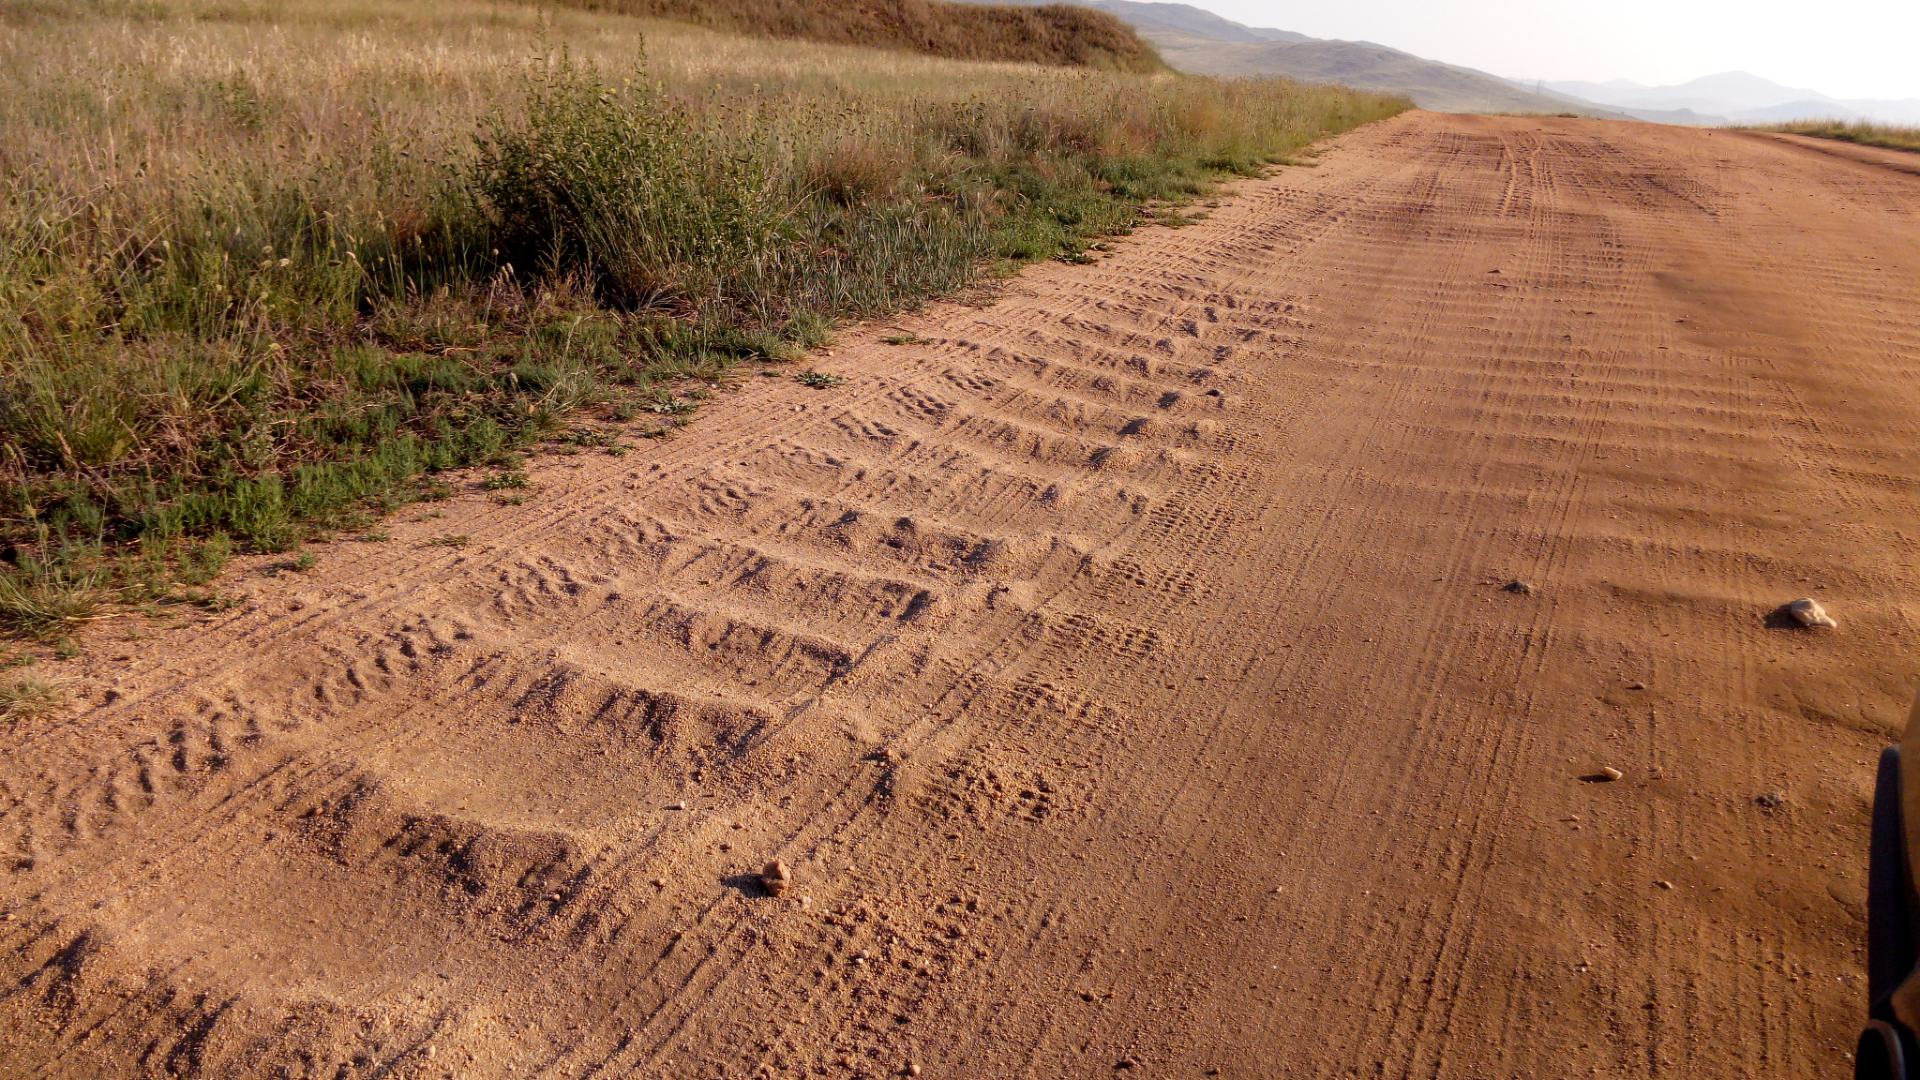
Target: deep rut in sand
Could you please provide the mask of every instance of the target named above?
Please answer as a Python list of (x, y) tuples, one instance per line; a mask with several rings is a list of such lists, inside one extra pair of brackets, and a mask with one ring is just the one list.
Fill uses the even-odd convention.
[[(1410, 115), (1343, 137), (1314, 167), (1251, 183), (1204, 224), (1144, 233), (1099, 266), (1036, 268), (990, 309), (944, 307), (907, 319), (915, 345), (861, 335), (819, 365), (847, 381), (831, 391), (755, 379), (663, 445), (542, 461), (528, 506), (496, 506), (475, 486), (434, 519), (403, 514), (389, 543), (330, 544), (313, 574), (241, 580), (243, 607), (124, 645), (119, 623), (92, 638), (77, 713), (13, 729), (0, 770), (0, 1073), (7, 1076), (540, 1077), (889, 1076), (914, 1063), (925, 1077), (1144, 1076), (1816, 1076), (1841, 1071), (1862, 1002), (1864, 841), (1873, 759), (1908, 702), (1920, 396), (1920, 178), (1871, 153), (1647, 125)], [(1769, 626), (1775, 604), (1813, 593), (1841, 620), (1837, 634)], [(777, 856), (796, 884), (773, 899), (753, 875)]]

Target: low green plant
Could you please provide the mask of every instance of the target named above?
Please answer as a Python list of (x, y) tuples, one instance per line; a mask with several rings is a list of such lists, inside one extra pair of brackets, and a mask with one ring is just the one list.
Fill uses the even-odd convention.
[(794, 375), (795, 379), (802, 385), (814, 389), (825, 389), (837, 387), (845, 383), (844, 377), (810, 370)]
[(698, 408), (694, 402), (677, 399), (667, 390), (659, 389), (642, 406), (646, 411), (659, 415), (677, 416), (689, 413)]
[(433, 538), (427, 541), (428, 545), (457, 547), (464, 546), (471, 542), (471, 537), (464, 534), (454, 534)]
[(528, 488), (532, 485), (528, 474), (520, 470), (511, 470), (490, 475), (482, 481), (483, 489), (491, 491)]

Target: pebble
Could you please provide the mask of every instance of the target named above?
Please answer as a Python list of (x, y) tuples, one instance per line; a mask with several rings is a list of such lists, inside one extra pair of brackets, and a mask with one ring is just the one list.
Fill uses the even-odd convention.
[(1670, 881), (1662, 880), (1655, 882), (1660, 889), (1670, 890), (1674, 887)]
[(777, 897), (783, 894), (792, 886), (792, 874), (790, 868), (781, 860), (777, 859), (765, 865), (760, 875), (762, 886), (769, 895)]
[(1516, 594), (1530, 594), (1534, 591), (1532, 586), (1528, 583), (1517, 579), (1509, 582), (1502, 587), (1504, 591)]
[(1601, 775), (1609, 782), (1622, 780), (1625, 774), (1617, 769), (1610, 767), (1606, 767), (1601, 770)]
[(921, 1074), (921, 1067), (916, 1063), (910, 1062), (905, 1065), (905, 1075), (917, 1077)]
[(1787, 605), (1788, 612), (1805, 627), (1820, 627), (1837, 628), (1837, 624), (1816, 601), (1810, 598), (1800, 598), (1792, 601)]
[(677, 811), (683, 811), (687, 809), (687, 803), (684, 801), (678, 801), (670, 805), (669, 809)]
[(1756, 800), (1760, 806), (1770, 809), (1776, 808), (1784, 804), (1786, 800), (1784, 793), (1775, 791), (1766, 793), (1760, 796)]

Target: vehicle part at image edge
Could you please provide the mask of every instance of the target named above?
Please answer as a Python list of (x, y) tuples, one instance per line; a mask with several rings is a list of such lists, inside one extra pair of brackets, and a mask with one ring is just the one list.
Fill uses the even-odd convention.
[(1856, 1080), (1909, 1080), (1908, 1062), (1916, 1059), (1916, 1030), (1920, 1030), (1920, 972), (1916, 972), (1916, 928), (1920, 928), (1920, 888), (1916, 887), (1913, 870), (1920, 862), (1904, 822), (1920, 819), (1920, 768), (1903, 770), (1903, 759), (1920, 762), (1920, 702), (1917, 698), (1899, 745), (1883, 750), (1877, 773), (1870, 835), (1868, 897), (1868, 951), (1867, 960), (1869, 1019), (1857, 1042), (1854, 1073)]

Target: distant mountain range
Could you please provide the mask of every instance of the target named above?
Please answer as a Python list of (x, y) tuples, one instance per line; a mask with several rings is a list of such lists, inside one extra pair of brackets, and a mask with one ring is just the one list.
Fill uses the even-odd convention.
[(1571, 97), (1616, 108), (1640, 118), (1673, 123), (1708, 124), (1762, 124), (1807, 119), (1871, 120), (1898, 125), (1920, 125), (1920, 99), (1837, 99), (1811, 89), (1791, 88), (1745, 72), (1727, 72), (1672, 86), (1649, 87), (1621, 79), (1608, 82), (1548, 81), (1543, 88)]
[[(1572, 113), (1690, 125), (1762, 124), (1804, 119), (1872, 120), (1888, 124), (1920, 126), (1920, 97), (1901, 100), (1837, 99), (1813, 90), (1792, 88), (1743, 72), (1725, 72), (1675, 86), (1650, 87), (1623, 80), (1603, 82), (1517, 80), (1428, 59), (1370, 42), (1319, 39), (1288, 31), (1247, 26), (1189, 4), (1139, 2), (1135, 0), (1069, 0), (1116, 15), (1154, 43), (1168, 63), (1181, 71), (1220, 75), (1282, 75), (1306, 81), (1406, 94), (1424, 109), (1464, 112)], [(1050, 3), (1058, 0), (971, 0), (975, 2)]]

